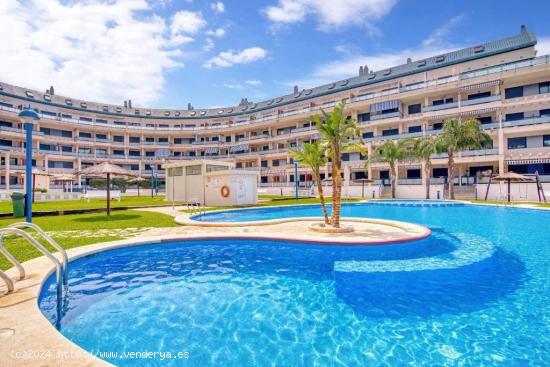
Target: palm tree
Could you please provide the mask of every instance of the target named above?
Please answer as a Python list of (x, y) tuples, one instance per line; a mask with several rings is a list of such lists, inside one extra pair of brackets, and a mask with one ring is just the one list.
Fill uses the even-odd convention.
[(328, 159), (325, 155), (325, 149), (318, 140), (312, 143), (306, 143), (299, 149), (291, 149), (290, 154), (300, 165), (309, 167), (312, 171), (317, 186), (325, 223), (327, 225), (329, 224), (329, 220), (323, 190), (320, 174), (321, 168), (327, 164)]
[(390, 168), (391, 195), (394, 200), (396, 196), (397, 165), (398, 161), (402, 160), (410, 154), (410, 148), (411, 142), (409, 139), (395, 140), (391, 139), (384, 142), (384, 143), (376, 148), (373, 160), (379, 162), (385, 162), (389, 164)]
[(344, 115), (345, 101), (343, 100), (329, 114), (321, 109), (322, 117), (318, 115), (311, 116), (310, 120), (315, 123), (316, 127), (320, 134), (325, 153), (331, 160), (332, 180), (332, 202), (331, 225), (336, 228), (340, 228), (341, 190), (342, 181), (341, 174), (341, 157), (343, 153), (350, 152), (358, 152), (364, 155), (364, 150), (359, 143), (362, 141), (360, 131), (357, 125), (357, 121)]
[(468, 149), (480, 149), (483, 145), (492, 141), (489, 135), (482, 131), (480, 123), (477, 119), (470, 119), (460, 124), (457, 118), (452, 118), (445, 121), (443, 131), (438, 137), (438, 143), (447, 151), (448, 157), (448, 185), (449, 197), (453, 200), (455, 199), (453, 183), (455, 174), (454, 169), (454, 153)]
[(412, 145), (412, 155), (425, 163), (424, 170), (424, 178), (426, 189), (426, 199), (430, 199), (430, 178), (432, 169), (431, 156), (439, 152), (439, 147), (437, 139), (430, 137), (417, 138)]

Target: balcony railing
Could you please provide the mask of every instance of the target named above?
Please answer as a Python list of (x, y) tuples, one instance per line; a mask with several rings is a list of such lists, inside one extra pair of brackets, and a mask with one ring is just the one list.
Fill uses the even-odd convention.
[(438, 105), (424, 106), (423, 109), (424, 112), (429, 112), (442, 110), (447, 109), (459, 107), (457, 102), (451, 102), (449, 103), (440, 104)]
[(474, 99), (466, 100), (460, 102), (462, 106), (466, 106), (480, 104), (492, 102), (496, 101), (501, 100), (501, 95), (499, 94), (497, 95), (493, 95), (486, 97)]
[(511, 121), (504, 121), (502, 124), (503, 127), (520, 126), (541, 124), (550, 122), (550, 115), (546, 115), (544, 116), (524, 119)]

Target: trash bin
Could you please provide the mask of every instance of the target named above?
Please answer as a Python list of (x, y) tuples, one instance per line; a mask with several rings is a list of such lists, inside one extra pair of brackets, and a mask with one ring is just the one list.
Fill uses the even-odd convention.
[(11, 196), (13, 207), (13, 213), (15, 218), (24, 217), (25, 215), (25, 194), (18, 192), (13, 192)]

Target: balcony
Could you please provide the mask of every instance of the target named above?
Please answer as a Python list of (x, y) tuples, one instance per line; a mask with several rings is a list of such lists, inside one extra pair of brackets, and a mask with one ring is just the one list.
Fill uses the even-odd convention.
[(479, 104), (488, 103), (501, 100), (501, 95), (499, 94), (497, 95), (493, 95), (486, 97), (468, 100), (461, 101), (461, 106), (467, 106)]
[(426, 112), (438, 111), (446, 109), (454, 108), (458, 107), (458, 102), (450, 102), (452, 103), (447, 103), (436, 105), (427, 106), (423, 106), (423, 111)]
[(502, 124), (503, 127), (524, 126), (529, 125), (534, 125), (548, 123), (550, 122), (550, 115), (546, 115), (546, 116), (537, 117), (511, 121), (504, 121)]
[[(468, 150), (455, 153), (454, 158), (468, 157), (485, 156), (494, 155), (498, 155), (498, 149), (495, 148), (493, 149)], [(449, 154), (445, 153), (439, 153), (441, 154), (436, 154), (431, 157), (433, 159), (443, 158), (447, 158)]]
[(370, 118), (371, 121), (376, 120), (386, 119), (390, 118), (401, 117), (401, 112), (393, 112), (391, 113), (386, 113), (375, 115), (371, 115)]
[(407, 179), (401, 178), (397, 180), (398, 185), (422, 185), (423, 183), (421, 178)]

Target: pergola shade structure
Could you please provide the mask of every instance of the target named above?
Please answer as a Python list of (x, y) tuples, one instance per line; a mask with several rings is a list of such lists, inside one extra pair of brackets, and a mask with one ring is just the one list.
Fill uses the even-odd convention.
[(107, 194), (106, 201), (107, 199), (107, 215), (110, 215), (110, 192), (111, 176), (118, 176), (133, 177), (137, 175), (115, 164), (108, 162), (104, 162), (100, 164), (88, 167), (78, 172), (81, 176), (88, 177), (97, 177), (101, 178), (106, 177), (107, 182), (107, 186), (106, 190)]

